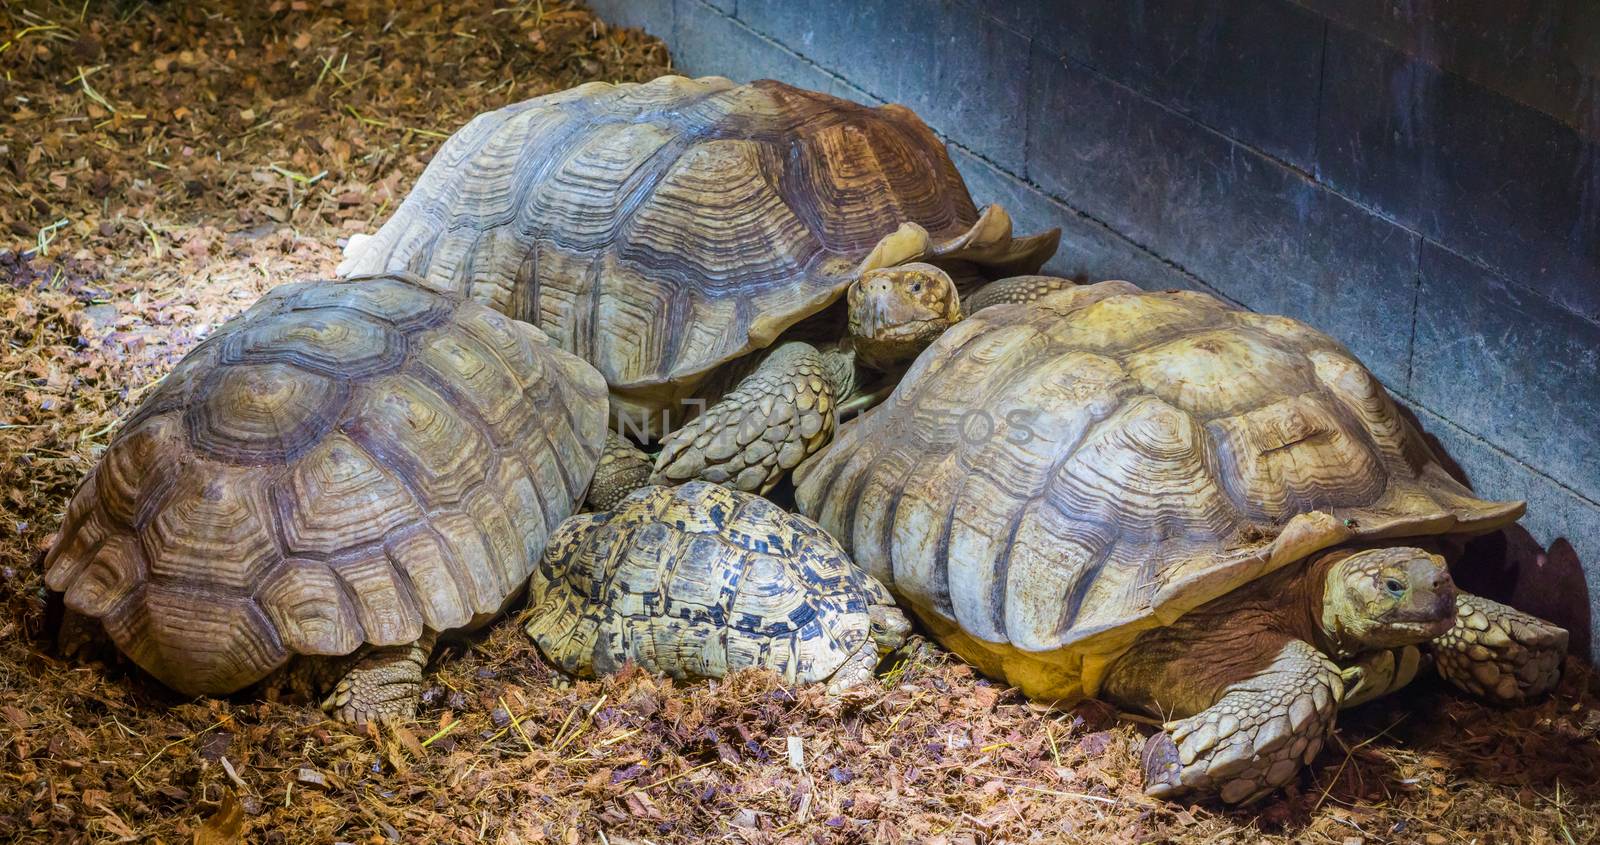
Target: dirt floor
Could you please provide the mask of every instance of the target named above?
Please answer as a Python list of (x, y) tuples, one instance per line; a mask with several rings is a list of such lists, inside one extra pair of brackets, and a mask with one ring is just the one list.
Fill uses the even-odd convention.
[(89, 664), (57, 658), (39, 564), (69, 495), (140, 394), (207, 331), (276, 284), (331, 273), (342, 236), (376, 228), (443, 138), (474, 113), (585, 81), (650, 79), (671, 66), (663, 46), (564, 3), (352, 3), (300, 1), (0, 3), (0, 339), (0, 840), (23, 842), (695, 842), (1381, 842), (1584, 843), (1600, 839), (1600, 710), (1593, 677), (1574, 660), (1558, 694), (1532, 707), (1504, 712), (1470, 703), (1433, 684), (1345, 715), (1332, 745), (1288, 793), (1242, 812), (1164, 804), (1142, 798), (1136, 761), (1145, 730), (1091, 704), (1066, 713), (1037, 710), (918, 639), (874, 691), (841, 702), (752, 673), (718, 684), (680, 685), (635, 673), (601, 683), (563, 684), (512, 624), (451, 649), (432, 677), (419, 720), (360, 732), (328, 722), (301, 701), (180, 699), (108, 654)]

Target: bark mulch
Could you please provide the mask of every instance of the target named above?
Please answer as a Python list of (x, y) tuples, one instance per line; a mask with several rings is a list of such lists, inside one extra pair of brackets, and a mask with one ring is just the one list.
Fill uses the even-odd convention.
[(1259, 842), (1584, 843), (1600, 838), (1600, 715), (1590, 674), (1574, 660), (1558, 694), (1532, 707), (1504, 711), (1476, 705), (1432, 684), (1345, 715), (1336, 741), (1286, 794), (1241, 812), (1158, 803), (1141, 796), (1136, 756), (1147, 729), (1091, 703), (1066, 713), (1037, 709), (918, 638), (877, 688), (840, 701), (751, 672), (720, 683), (679, 684), (632, 671), (601, 683), (564, 683), (511, 623), (451, 647), (432, 673), (419, 719), (360, 731), (326, 721), (312, 705), (251, 695), (186, 701), (151, 682), (114, 654), (67, 661), (51, 642), (56, 609), (43, 590), (40, 561), (74, 487), (143, 392), (210, 329), (279, 283), (331, 274), (342, 237), (377, 228), (444, 138), (475, 113), (590, 80), (646, 80), (671, 68), (662, 44), (638, 32), (615, 29), (571, 3), (409, 2), (9, 2), (0, 8), (0, 486), (0, 840), (22, 842), (608, 842)]

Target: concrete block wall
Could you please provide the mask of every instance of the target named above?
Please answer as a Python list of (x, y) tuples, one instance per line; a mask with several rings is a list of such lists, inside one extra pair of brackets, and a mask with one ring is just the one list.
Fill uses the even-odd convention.
[(1025, 230), (1061, 226), (1063, 246), (1050, 271), (1086, 279), (1124, 278), (1150, 288), (1199, 288), (1251, 309), (1294, 316), (1333, 334), (1363, 358), (1486, 497), (1528, 499), (1527, 532), (1487, 551), (1514, 559), (1479, 568), (1476, 586), (1572, 626), (1581, 651), (1600, 622), (1600, 11), (1591, 3), (1394, 0), (1011, 0), (589, 0), (610, 22), (643, 28), (666, 40), (682, 72), (746, 80), (768, 77), (867, 103), (898, 102), (913, 108), (944, 138), (978, 202), (1002, 202)]

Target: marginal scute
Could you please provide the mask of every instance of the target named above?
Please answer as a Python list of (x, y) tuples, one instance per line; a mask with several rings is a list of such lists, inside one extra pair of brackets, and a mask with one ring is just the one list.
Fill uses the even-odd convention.
[[(69, 503), (58, 543), (47, 556), (46, 583), (65, 594), (66, 606), (101, 620), (116, 645), (156, 678), (185, 693), (227, 693), (260, 680), (296, 655), (347, 655), (364, 646), (395, 646), (488, 621), (520, 590), (552, 527), (574, 512), (601, 453), (607, 408), (604, 380), (592, 367), (478, 305), (429, 290), (404, 277), (282, 286), (230, 323), (175, 368), (181, 382), (151, 391)], [(497, 392), (484, 402), (463, 399), (481, 390)]]
[(473, 619), (474, 613), (469, 594), (464, 590), (454, 574), (456, 568), (450, 551), (441, 538), (427, 528), (419, 527), (410, 531), (396, 534), (387, 541), (385, 547), (386, 554), (398, 573), (411, 585), (418, 600), (418, 607), (426, 626), (441, 631), (462, 628)]
[(290, 655), (269, 620), (252, 598), (205, 594), (199, 601), (191, 588), (146, 583), (102, 621), (109, 636), (140, 666), (168, 686), (187, 695), (231, 693), (255, 682), (286, 663)]
[(100, 544), (81, 571), (77, 573), (64, 597), (65, 604), (76, 612), (98, 618), (108, 613), (143, 580), (147, 573), (142, 551), (136, 538), (128, 534), (117, 533), (108, 537)]
[(345, 586), (345, 593), (350, 597), (355, 615), (367, 643), (378, 646), (406, 644), (416, 641), (424, 631), (424, 620), (411, 587), (390, 561), (381, 547), (370, 547), (360, 552), (330, 561), (329, 567)]
[(832, 445), (797, 471), (796, 501), (956, 653), (1037, 697), (1064, 700), (1094, 694), (1107, 666), (1145, 629), (1163, 624), (1266, 574), (1341, 543), (1491, 530), (1518, 518), (1523, 503), (1485, 502), (1451, 479), (1378, 382), (1336, 342), (1296, 321), (1247, 314), (1197, 292), (1145, 293), (1121, 281), (1062, 289), (1027, 305), (995, 305), (977, 312), (931, 345), (881, 407), (843, 427)]
[(93, 499), (85, 498), (84, 503), (95, 502), (111, 520), (129, 528), (142, 525), (142, 508), (169, 486), (178, 469), (169, 456), (181, 449), (185, 436), (181, 421), (176, 414), (164, 414), (148, 418), (136, 426), (122, 431), (94, 471), (94, 488), (99, 495)]
[[(67, 517), (58, 539), (45, 557), (45, 585), (52, 591), (65, 592), (89, 563), (96, 548), (106, 537), (110, 531), (107, 517), (95, 505), (92, 491), (95, 478), (92, 472), (70, 505)], [(77, 507), (80, 501), (88, 503), (88, 507)]]
[(286, 647), (300, 654), (341, 655), (352, 651), (364, 641), (366, 634), (360, 623), (355, 608), (340, 586), (339, 579), (325, 563), (302, 560), (289, 560), (276, 569), (260, 590), (259, 601), (281, 636)]

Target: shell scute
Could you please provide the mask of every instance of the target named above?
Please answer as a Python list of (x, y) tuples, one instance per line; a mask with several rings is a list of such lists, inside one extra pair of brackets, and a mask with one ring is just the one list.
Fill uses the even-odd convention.
[(366, 384), (352, 404), (349, 419), (343, 431), (367, 453), (377, 456), (430, 503), (448, 504), (460, 502), (465, 492), (487, 475), (494, 457), (491, 445), (475, 421), (462, 415), (451, 401), (427, 383), (408, 373), (399, 373)]
[(296, 459), (323, 438), (336, 424), (350, 395), (349, 384), (339, 379), (301, 370), (288, 362), (218, 367), (206, 379), (184, 414), (190, 440), (199, 451), (216, 460), (242, 464), (279, 463)]
[(64, 596), (65, 604), (77, 612), (96, 617), (106, 615), (148, 575), (142, 548), (135, 537), (125, 534), (116, 534), (105, 539), (88, 558), (86, 566), (76, 574)]
[(288, 554), (297, 556), (324, 557), (343, 551), (355, 537), (360, 544), (426, 516), (396, 475), (349, 438), (336, 432), (327, 437), (294, 466), (276, 491), (284, 515), (283, 532)]
[(290, 312), (241, 326), (227, 337), (223, 344), (222, 359), (225, 363), (284, 363), (335, 378), (358, 378), (365, 375), (392, 371), (402, 363), (408, 352), (404, 338), (393, 329), (376, 320), (366, 319), (342, 309), (314, 309)]
[(350, 653), (364, 641), (366, 633), (360, 624), (356, 608), (341, 587), (339, 579), (326, 563), (306, 560), (290, 560), (275, 569), (260, 591), (259, 600), (264, 611), (272, 621), (285, 646), (299, 654), (340, 655)]
[(276, 520), (264, 480), (249, 469), (215, 464), (192, 466), (178, 478), (151, 521), (141, 532), (151, 576), (170, 584), (190, 584), (221, 592), (248, 594), (265, 574), (283, 562), (274, 527)]

